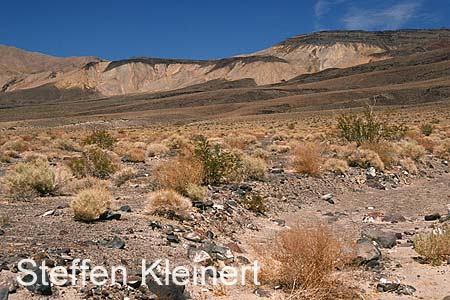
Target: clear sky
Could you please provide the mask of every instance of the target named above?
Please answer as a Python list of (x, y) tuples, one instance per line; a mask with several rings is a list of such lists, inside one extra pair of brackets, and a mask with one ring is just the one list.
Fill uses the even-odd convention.
[(168, 0), (164, 1), (140, 0), (76, 0), (72, 1), (58, 0), (10, 0), (0, 2), (0, 43), (59, 56), (82, 55), (92, 55), (110, 59), (118, 59), (133, 56), (146, 56), (202, 59), (223, 57), (255, 51), (267, 47), (296, 34), (328, 29), (365, 29), (369, 30), (411, 28), (429, 28), (450, 27), (450, 0), (308, 0), (280, 0), (276, 1), (258, 0), (190, 0)]

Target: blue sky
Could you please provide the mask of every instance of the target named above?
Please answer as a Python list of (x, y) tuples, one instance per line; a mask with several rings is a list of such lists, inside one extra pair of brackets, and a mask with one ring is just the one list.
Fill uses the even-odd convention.
[(93, 55), (109, 59), (118, 59), (133, 56), (173, 57), (202, 59), (223, 57), (255, 51), (267, 47), (296, 34), (328, 29), (356, 29), (377, 30), (407, 28), (429, 28), (450, 27), (450, 0), (359, 0), (285, 0), (274, 1), (260, 0), (229, 0), (225, 1), (203, 0), (168, 0), (164, 1), (140, 0), (121, 1), (117, 0), (79, 0), (75, 1), (53, 0), (3, 1), (0, 8), (0, 43), (59, 56), (82, 55)]

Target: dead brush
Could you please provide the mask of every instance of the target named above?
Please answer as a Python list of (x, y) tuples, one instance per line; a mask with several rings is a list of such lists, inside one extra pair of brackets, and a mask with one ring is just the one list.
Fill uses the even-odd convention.
[(345, 248), (343, 241), (339, 240), (330, 227), (323, 225), (318, 225), (306, 228), (294, 228), (283, 231), (278, 235), (273, 244), (268, 245), (268, 249), (259, 254), (263, 254), (262, 265), (260, 277), (262, 282), (281, 286), (290, 295), (287, 299), (316, 299), (320, 300), (343, 299), (359, 299), (358, 297), (346, 289), (341, 283), (337, 282), (334, 275), (338, 268), (342, 268), (350, 262), (353, 255), (353, 250)]
[(173, 190), (161, 190), (150, 193), (148, 196), (148, 200), (146, 208), (145, 213), (149, 215), (155, 215), (165, 217), (171, 219), (178, 219), (182, 220), (187, 218), (189, 212), (192, 207), (191, 201)]
[(431, 264), (436, 265), (441, 265), (443, 261), (450, 258), (450, 229), (449, 225), (444, 227), (440, 227), (435, 229), (431, 232), (418, 234), (415, 238), (413, 242), (415, 251), (420, 255), (426, 258)]
[(293, 156), (292, 163), (294, 168), (296, 172), (306, 174), (313, 176), (319, 176), (321, 172), (323, 158), (321, 149), (319, 145), (315, 143), (306, 143), (297, 146), (294, 151)]

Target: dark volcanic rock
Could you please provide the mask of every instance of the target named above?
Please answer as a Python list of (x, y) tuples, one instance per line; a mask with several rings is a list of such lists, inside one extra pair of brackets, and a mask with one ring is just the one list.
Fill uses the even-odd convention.
[(0, 236), (4, 235), (5, 231), (4, 233), (4, 230), (0, 229)]
[(99, 219), (102, 220), (119, 220), (121, 218), (121, 214), (117, 212), (111, 211), (113, 210), (109, 209), (108, 210), (101, 215), (100, 215)]
[[(34, 294), (45, 295), (52, 295), (52, 290), (50, 284), (50, 280), (48, 275), (47, 272), (43, 271), (39, 268), (35, 268), (29, 271), (33, 272), (36, 277), (36, 282), (31, 285), (25, 287)], [(34, 276), (30, 274), (26, 274), (22, 279), (24, 283), (29, 283), (33, 282)]]
[(381, 252), (370, 240), (366, 239), (359, 239), (357, 243), (357, 257), (356, 259), (357, 263), (362, 264), (366, 264), (371, 261), (376, 261), (380, 259), (381, 257)]
[(119, 210), (120, 211), (129, 213), (133, 211), (132, 210), (130, 206), (126, 205), (122, 206), (121, 206)]
[(425, 221), (433, 221), (438, 220), (442, 217), (441, 216), (439, 213), (435, 213), (435, 214), (428, 215), (424, 217)]
[(370, 240), (377, 242), (381, 247), (386, 248), (393, 248), (397, 243), (397, 237), (395, 233), (382, 231), (382, 230), (371, 228), (370, 228), (363, 231), (363, 236), (369, 239)]
[(9, 294), (9, 288), (4, 286), (0, 286), (0, 300), (8, 300)]
[(167, 236), (167, 240), (172, 243), (180, 243), (180, 240), (178, 236), (174, 234), (168, 234)]
[(146, 282), (147, 286), (148, 286), (149, 290), (157, 296), (159, 300), (185, 300), (186, 298), (184, 294), (185, 286), (174, 284), (172, 278), (169, 278), (169, 282), (165, 283), (163, 279), (161, 280), (163, 284), (159, 285), (153, 278), (149, 277)]
[(116, 236), (116, 237), (113, 238), (106, 246), (110, 248), (123, 249), (125, 246), (125, 242), (120, 238)]

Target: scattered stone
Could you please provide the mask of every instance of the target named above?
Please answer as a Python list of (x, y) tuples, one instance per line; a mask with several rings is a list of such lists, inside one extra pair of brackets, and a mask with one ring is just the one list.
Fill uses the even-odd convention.
[(450, 300), (450, 296), (447, 296), (442, 299), (443, 300)]
[(35, 268), (30, 270), (30, 271), (34, 273), (35, 277), (33, 275), (29, 274), (25, 275), (22, 279), (23, 282), (28, 283), (32, 283), (34, 278), (36, 278), (35, 283), (30, 285), (26, 286), (27, 289), (34, 294), (45, 295), (52, 295), (52, 291), (50, 283), (50, 280), (48, 275), (47, 272), (43, 271), (39, 268)]
[(258, 296), (260, 297), (267, 298), (271, 296), (271, 294), (267, 291), (265, 291), (265, 290), (261, 288), (256, 288), (258, 289), (255, 289), (253, 293)]
[(50, 210), (46, 212), (39, 217), (44, 217), (51, 216), (55, 214), (56, 210)]
[(202, 242), (203, 238), (198, 234), (194, 232), (189, 232), (187, 233), (186, 233), (182, 236), (186, 239), (193, 242)]
[(238, 256), (236, 257), (237, 259), (241, 264), (248, 265), (251, 263), (250, 260), (243, 256)]
[(5, 286), (0, 286), (0, 300), (8, 300), (9, 294), (9, 288)]
[(157, 229), (161, 229), (162, 227), (161, 223), (158, 221), (151, 221), (150, 224), (151, 229), (153, 230)]
[(380, 282), (382, 283), (378, 283), (377, 287), (377, 291), (380, 292), (392, 292), (396, 291), (399, 287), (400, 285), (399, 283), (389, 282)]
[(382, 219), (383, 222), (395, 223), (406, 222), (406, 218), (402, 215), (397, 213), (387, 213)]
[(366, 174), (366, 178), (368, 179), (372, 179), (376, 178), (376, 169), (373, 167), (371, 167), (367, 169), (365, 173)]
[(141, 286), (142, 282), (142, 278), (140, 276), (136, 276), (132, 275), (127, 278), (127, 285), (135, 289), (137, 289)]
[(373, 243), (373, 242), (367, 239), (361, 239), (357, 241), (357, 263), (362, 264), (366, 264), (372, 261), (378, 261), (381, 257), (381, 252)]
[(120, 238), (116, 236), (108, 243), (107, 244), (106, 246), (110, 248), (123, 249), (124, 249), (125, 245), (125, 241)]
[(284, 173), (284, 169), (282, 168), (271, 168), (269, 171), (270, 173), (275, 174), (280, 174)]
[(1, 236), (5, 234), (4, 230), (0, 229), (0, 236)]
[(219, 246), (215, 244), (210, 242), (206, 242), (203, 247), (204, 250), (210, 254), (214, 254), (216, 255), (218, 259), (223, 260), (232, 259), (235, 257), (234, 256), (230, 249), (226, 247)]
[(191, 261), (195, 263), (204, 265), (208, 265), (212, 262), (212, 258), (207, 252), (203, 250), (197, 249), (194, 247), (189, 247), (188, 250), (188, 256), (191, 260)]
[(386, 248), (393, 248), (397, 243), (397, 237), (395, 233), (389, 232), (385, 232), (381, 230), (372, 228), (368, 229), (365, 229), (363, 233), (363, 237), (367, 237), (370, 240), (377, 242), (381, 247)]
[(126, 205), (122, 206), (119, 208), (119, 211), (130, 213), (132, 212), (132, 210), (130, 206)]
[[(159, 285), (150, 275), (146, 282), (147, 286), (151, 292), (157, 295), (157, 299), (172, 300), (185, 300), (186, 298), (184, 295), (185, 286), (181, 285), (176, 285), (170, 276), (168, 284)], [(164, 279), (160, 280), (165, 284)]]
[(323, 195), (321, 198), (321, 199), (326, 201), (331, 204), (335, 204), (334, 199), (333, 201), (334, 195), (330, 193), (329, 194)]
[(168, 234), (166, 238), (167, 238), (167, 240), (171, 243), (180, 243), (180, 240), (178, 236), (174, 234)]
[(212, 240), (213, 238), (214, 240), (214, 233), (212, 231), (208, 231), (207, 230), (206, 235), (207, 238)]
[(413, 296), (413, 295), (416, 291), (416, 287), (415, 289), (413, 286), (401, 284), (400, 285), (396, 291), (396, 292), (398, 295), (402, 295)]
[(121, 214), (110, 209), (108, 209), (108, 210), (101, 215), (100, 215), (99, 219), (102, 220), (119, 220), (121, 218)]
[(440, 219), (441, 217), (442, 216), (438, 213), (433, 213), (435, 214), (427, 215), (424, 217), (425, 221), (435, 221)]
[(284, 221), (286, 220), (279, 219), (275, 219), (273, 220), (272, 220), (275, 224), (279, 226), (284, 227), (286, 222)]
[(215, 204), (211, 201), (210, 200), (206, 201), (195, 201), (193, 202), (193, 206), (196, 208), (204, 211), (208, 209), (208, 208), (212, 208), (214, 205)]

